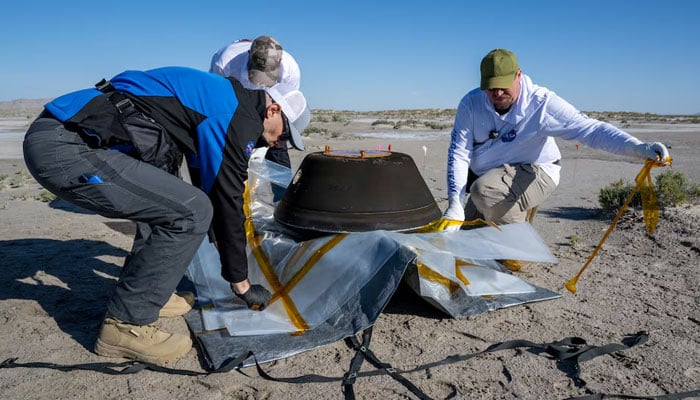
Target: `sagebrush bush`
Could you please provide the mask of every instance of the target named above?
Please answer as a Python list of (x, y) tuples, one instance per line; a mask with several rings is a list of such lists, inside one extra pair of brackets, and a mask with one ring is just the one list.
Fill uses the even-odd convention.
[[(670, 170), (666, 170), (656, 176), (654, 183), (654, 190), (660, 207), (669, 207), (697, 200), (700, 196), (700, 186), (688, 182), (684, 174), (680, 172)], [(617, 212), (622, 206), (627, 198), (634, 188), (634, 185), (626, 182), (621, 179), (610, 184), (600, 190), (598, 197), (598, 201), (602, 209), (607, 212)], [(632, 208), (641, 208), (641, 197), (637, 192), (628, 206)]]
[[(607, 212), (617, 212), (622, 206), (627, 198), (634, 188), (635, 187), (621, 179), (611, 183), (607, 186), (601, 189), (598, 196), (598, 201), (602, 209)], [(637, 205), (641, 205), (641, 199), (637, 193), (632, 200), (629, 207), (636, 207)]]
[(37, 199), (43, 202), (50, 202), (56, 199), (58, 197), (57, 196), (50, 192), (46, 190), (42, 190), (39, 194)]
[(689, 183), (686, 178), (681, 172), (671, 171), (670, 170), (658, 175), (655, 179), (655, 190), (660, 204), (672, 205), (685, 203), (700, 196), (700, 186)]
[(376, 120), (370, 124), (372, 125), (370, 126), (383, 125), (394, 125), (394, 123), (388, 120), (384, 119), (378, 119), (380, 120)]
[(302, 136), (307, 136), (311, 134), (317, 133), (324, 134), (328, 132), (328, 129), (322, 127), (314, 126), (309, 126), (302, 132)]

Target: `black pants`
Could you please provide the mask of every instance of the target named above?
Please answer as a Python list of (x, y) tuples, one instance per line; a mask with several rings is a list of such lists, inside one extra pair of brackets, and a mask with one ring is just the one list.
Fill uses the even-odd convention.
[(67, 130), (60, 121), (43, 115), (30, 126), (24, 140), (24, 158), (30, 172), (40, 184), (60, 198), (105, 217), (127, 219), (150, 226), (150, 234), (127, 258), (107, 308), (108, 312), (120, 320), (139, 325), (147, 324), (155, 321), (161, 308), (175, 289), (209, 228), (213, 212), (208, 196), (197, 188), (162, 170), (114, 150), (90, 148), (77, 132)]

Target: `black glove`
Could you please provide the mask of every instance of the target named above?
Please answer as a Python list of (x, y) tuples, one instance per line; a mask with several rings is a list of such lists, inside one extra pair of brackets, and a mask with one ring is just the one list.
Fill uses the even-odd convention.
[(240, 294), (235, 292), (236, 296), (240, 298), (246, 302), (248, 308), (252, 310), (259, 311), (264, 310), (268, 303), (271, 297), (271, 292), (262, 286), (257, 284), (253, 284), (245, 293)]

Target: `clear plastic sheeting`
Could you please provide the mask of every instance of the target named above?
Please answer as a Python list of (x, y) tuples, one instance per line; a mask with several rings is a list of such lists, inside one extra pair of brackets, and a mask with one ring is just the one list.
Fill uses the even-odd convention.
[(201, 245), (188, 270), (188, 277), (194, 283), (200, 308), (185, 317), (203, 348), (211, 367), (216, 369), (229, 360), (248, 351), (254, 352), (259, 363), (284, 357), (350, 336), (372, 325), (396, 289), (401, 279), (405, 279), (417, 294), (453, 317), (472, 315), (513, 305), (556, 298), (559, 294), (530, 284), (511, 274), (494, 260), (505, 259), (539, 262), (556, 262), (546, 245), (528, 223), (461, 231), (413, 234), (384, 231), (336, 234), (300, 241), (297, 234), (276, 223), (272, 217), (275, 199), (292, 178), (290, 170), (255, 156), (251, 159), (245, 200), (247, 216), (249, 280), (267, 287), (274, 296), (267, 308), (261, 312), (248, 310), (243, 302), (234, 296), (228, 283), (221, 278), (219, 256), (214, 246), (206, 241)]
[(249, 279), (268, 288), (275, 295), (267, 308), (261, 312), (248, 310), (243, 303), (234, 296), (228, 284), (220, 276), (220, 265), (215, 248), (207, 242), (202, 245), (194, 259), (190, 271), (191, 278), (195, 284), (199, 302), (214, 305), (201, 310), (205, 330), (225, 329), (233, 336), (302, 332), (317, 326), (339, 310), (343, 304), (356, 295), (388, 260), (397, 252), (399, 245), (382, 230), (348, 235), (334, 235), (299, 243), (281, 237), (269, 237), (262, 241), (264, 249), (271, 259), (280, 260), (272, 264), (279, 285), (269, 282), (263, 275), (255, 258), (249, 255), (250, 265)]

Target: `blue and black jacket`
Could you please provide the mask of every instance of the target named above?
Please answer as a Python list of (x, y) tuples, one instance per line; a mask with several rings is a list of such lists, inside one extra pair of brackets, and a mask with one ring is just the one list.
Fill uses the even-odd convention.
[[(265, 144), (262, 138), (263, 126), (266, 104), (264, 91), (246, 89), (237, 80), (185, 67), (164, 67), (147, 71), (126, 71), (110, 79), (113, 87), (129, 99), (138, 110), (161, 125), (187, 158), (193, 183), (207, 193), (213, 204), (214, 214), (212, 225), (222, 263), (222, 277), (231, 282), (238, 282), (247, 278), (246, 240), (244, 227), (243, 196), (249, 158), (254, 148)], [(112, 115), (116, 110), (106, 94), (94, 88), (69, 93), (57, 98), (44, 107), (61, 121), (106, 137), (114, 133), (116, 116)]]

